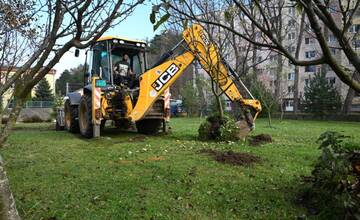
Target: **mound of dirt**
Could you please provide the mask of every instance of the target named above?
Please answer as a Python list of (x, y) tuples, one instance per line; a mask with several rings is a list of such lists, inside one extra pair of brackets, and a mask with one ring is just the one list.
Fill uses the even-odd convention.
[(129, 139), (130, 142), (144, 142), (145, 141), (147, 137), (144, 135), (137, 135), (135, 136), (134, 136), (130, 138)]
[(252, 146), (256, 146), (267, 143), (271, 143), (273, 141), (271, 136), (268, 134), (261, 134), (254, 136), (250, 136), (249, 139), (249, 144)]
[(198, 152), (200, 153), (204, 153), (209, 155), (213, 157), (217, 162), (234, 165), (247, 166), (251, 165), (251, 164), (260, 162), (260, 157), (254, 155), (249, 153), (237, 153), (230, 150), (231, 151), (221, 152), (216, 150), (210, 149), (203, 149)]

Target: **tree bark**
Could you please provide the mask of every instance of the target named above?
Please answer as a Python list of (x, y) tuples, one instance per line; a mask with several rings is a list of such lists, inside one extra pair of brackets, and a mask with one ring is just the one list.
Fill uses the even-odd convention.
[[(0, 216), (5, 220), (19, 220), (21, 219), (16, 208), (15, 200), (11, 191), (9, 182), (5, 168), (5, 164), (3, 159), (0, 154), (0, 194), (1, 212)], [(5, 143), (7, 139), (10, 134), (14, 124), (15, 124), (24, 102), (26, 99), (26, 97), (22, 98), (14, 99), (14, 104), (13, 109), (10, 115), (0, 136), (0, 148), (3, 148)]]
[[(343, 106), (343, 112), (344, 114), (348, 114), (352, 111), (351, 110), (352, 101), (355, 95), (355, 90), (350, 87), (349, 87)], [(355, 80), (359, 81), (360, 79), (359, 73), (355, 71), (352, 78)]]
[[(295, 115), (299, 111), (300, 99), (299, 94), (299, 90), (300, 72), (300, 66), (296, 65), (295, 68), (294, 88), (294, 97), (293, 108)], [(301, 17), (301, 19), (299, 33), (298, 37), (296, 50), (295, 55), (295, 59), (299, 59), (300, 51), (302, 44), (305, 22), (305, 13), (303, 10)]]
[[(279, 103), (277, 104), (282, 104), (282, 99), (281, 95), (282, 91), (281, 85), (283, 72), (283, 58), (281, 54), (278, 54), (277, 59), (277, 66), (275, 90), (275, 99), (278, 100)], [(284, 43), (283, 42), (283, 38), (282, 34), (283, 30), (282, 16), (281, 9), (279, 11), (278, 18), (276, 19), (277, 25), (276, 36), (280, 44)], [(279, 4), (281, 4), (280, 1)]]
[(268, 109), (268, 125), (271, 129), (272, 126), (272, 122), (271, 113)]
[(16, 208), (15, 201), (15, 200), (11, 191), (9, 182), (6, 171), (5, 172), (4, 161), (0, 154), (0, 192), (1, 212), (1, 219), (8, 220), (19, 220), (21, 219)]

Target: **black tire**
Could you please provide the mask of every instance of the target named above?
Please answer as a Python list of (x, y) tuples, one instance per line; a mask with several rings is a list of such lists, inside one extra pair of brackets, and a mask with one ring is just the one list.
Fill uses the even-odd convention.
[(56, 131), (60, 131), (64, 130), (64, 126), (60, 126), (57, 120), (56, 122), (56, 126), (55, 127)]
[(149, 135), (153, 135), (159, 133), (160, 128), (162, 127), (163, 119), (144, 119), (136, 122), (136, 126), (138, 133), (146, 134)]
[(101, 129), (101, 131), (105, 129), (106, 121), (104, 118), (102, 121), (101, 119), (100, 131)]
[(64, 109), (65, 119), (65, 129), (70, 132), (73, 133), (77, 133), (79, 132), (78, 113), (78, 106), (72, 105), (71, 105), (69, 100), (68, 99), (65, 103)]
[(91, 95), (87, 94), (84, 94), (81, 98), (78, 110), (79, 114), (79, 127), (81, 135), (87, 138), (91, 138), (93, 137), (93, 133), (92, 114), (92, 102)]

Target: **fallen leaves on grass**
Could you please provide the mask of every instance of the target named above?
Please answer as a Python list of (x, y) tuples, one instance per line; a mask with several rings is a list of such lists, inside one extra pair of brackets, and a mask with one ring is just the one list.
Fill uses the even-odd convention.
[(160, 161), (164, 160), (166, 158), (163, 156), (153, 156), (142, 160), (119, 160), (115, 161), (116, 163), (123, 164), (128, 164), (140, 162), (145, 163), (145, 162)]

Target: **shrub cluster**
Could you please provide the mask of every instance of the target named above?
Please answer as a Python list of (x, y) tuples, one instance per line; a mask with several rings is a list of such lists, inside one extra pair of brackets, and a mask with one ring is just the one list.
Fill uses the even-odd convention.
[[(307, 194), (311, 197), (310, 199), (319, 203), (316, 205), (318, 210), (324, 210), (319, 214), (325, 217), (330, 213), (338, 215), (339, 218), (350, 219), (360, 219), (360, 146), (352, 142), (348, 137), (336, 132), (329, 131), (324, 133), (319, 137), (318, 142), (320, 142), (320, 148), (322, 152), (315, 165), (311, 178), (311, 187), (307, 190)], [(329, 210), (334, 210), (330, 212)]]
[(207, 117), (206, 121), (201, 124), (198, 130), (198, 138), (201, 140), (207, 140), (228, 141), (234, 141), (239, 140), (239, 138), (238, 134), (239, 128), (236, 123), (236, 121), (232, 118), (228, 116), (221, 117), (218, 115), (215, 115)]
[(36, 115), (31, 115), (33, 116), (28, 116), (23, 119), (23, 122), (26, 123), (35, 123), (48, 121), (50, 120), (43, 120), (40, 116)]

